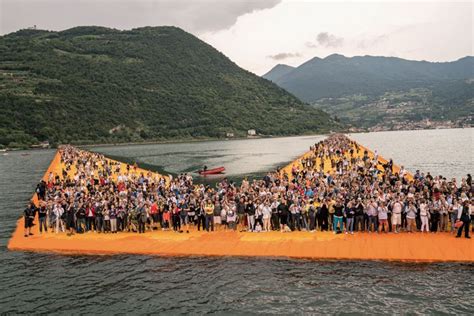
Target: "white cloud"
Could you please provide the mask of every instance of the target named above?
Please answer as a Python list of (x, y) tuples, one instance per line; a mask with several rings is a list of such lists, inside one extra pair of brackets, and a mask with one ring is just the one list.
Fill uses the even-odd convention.
[(296, 66), (316, 56), (324, 57), (333, 53), (339, 53), (347, 56), (370, 55), (395, 56), (408, 59), (438, 61), (448, 61), (472, 54), (472, 10), (473, 6), (471, 2), (423, 1), (415, 3), (407, 1), (394, 2), (390, 1), (300, 1), (284, 0), (272, 9), (244, 15), (238, 18), (236, 24), (227, 30), (212, 33), (204, 33), (200, 37), (223, 52), (239, 65), (258, 74), (263, 74), (273, 67), (276, 62), (267, 56), (280, 52), (297, 51), (300, 56), (284, 59), (289, 65)]
[(342, 46), (344, 42), (344, 40), (342, 37), (338, 37), (333, 34), (331, 34), (327, 32), (320, 32), (316, 37), (316, 41), (309, 41), (305, 43), (305, 46), (309, 48), (327, 47), (328, 48), (337, 48)]
[(216, 31), (228, 28), (234, 24), (239, 16), (265, 9), (272, 8), (282, 0), (146, 0), (33, 0), (0, 0), (1, 9), (0, 24), (0, 33), (4, 34), (35, 25), (42, 29), (61, 30), (80, 25), (98, 25), (112, 27), (120, 29), (127, 29), (142, 26), (175, 25), (197, 34), (208, 31)]
[(279, 61), (284, 60), (290, 58), (301, 57), (301, 54), (299, 53), (277, 53), (279, 54), (269, 55), (266, 57), (277, 61)]
[(473, 27), (473, 2), (422, 0), (415, 2), (404, 0), (351, 0), (339, 1), (317, 0), (107, 0), (0, 0), (0, 35), (36, 24), (39, 28), (57, 30), (82, 25), (99, 25), (123, 29), (128, 29), (143, 26), (176, 25), (201, 38), (228, 56), (240, 66), (258, 74), (264, 74), (279, 60), (295, 66), (315, 56), (324, 57), (333, 53), (340, 53), (348, 56), (361, 55), (390, 55), (410, 59), (438, 61), (454, 60), (473, 53)]

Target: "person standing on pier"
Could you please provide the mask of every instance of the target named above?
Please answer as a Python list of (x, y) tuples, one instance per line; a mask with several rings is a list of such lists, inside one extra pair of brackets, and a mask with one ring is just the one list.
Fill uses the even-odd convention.
[(333, 230), (334, 234), (341, 232), (343, 232), (344, 229), (343, 224), (343, 215), (344, 215), (343, 211), (344, 207), (339, 199), (338, 199), (335, 205), (334, 206), (334, 211)]
[(256, 207), (253, 201), (251, 199), (247, 204), (245, 210), (246, 211), (248, 220), (247, 219), (248, 227), (248, 231), (252, 232), (254, 230), (255, 226), (255, 219)]
[(316, 207), (313, 200), (309, 200), (309, 202), (307, 205), (307, 212), (309, 220), (309, 230), (310, 232), (314, 232), (316, 229)]
[(198, 203), (196, 210), (197, 222), (197, 227), (198, 231), (200, 231), (202, 226), (202, 231), (206, 230), (206, 218), (203, 204), (202, 203)]
[(426, 204), (424, 199), (422, 199), (419, 207), (420, 211), (421, 224), (421, 228), (420, 231), (423, 232), (429, 232), (429, 218), (430, 214), (428, 210), (428, 205)]
[(392, 205), (392, 228), (394, 233), (398, 233), (400, 232), (401, 222), (401, 217), (403, 208), (403, 204), (401, 203), (399, 198), (397, 197), (395, 201)]
[(263, 227), (263, 231), (267, 232), (271, 231), (271, 220), (272, 212), (271, 207), (269, 201), (265, 201), (263, 204), (262, 209), (262, 215)]
[(34, 234), (31, 232), (31, 228), (33, 225), (34, 217), (35, 219), (36, 208), (33, 202), (32, 201), (24, 211), (24, 236), (27, 237)]
[(240, 231), (244, 231), (246, 226), (245, 225), (245, 220), (246, 216), (245, 211), (245, 201), (243, 197), (240, 197), (238, 202), (236, 206), (237, 213), (238, 219), (238, 225), (240, 225)]
[(451, 226), (451, 233), (455, 233), (456, 231), (455, 222), (456, 224), (459, 209), (461, 208), (462, 210), (462, 204), (459, 203), (457, 198), (453, 198), (453, 202), (452, 203), (449, 207), (449, 211)]
[(47, 231), (47, 219), (48, 211), (46, 205), (47, 204), (43, 201), (40, 201), (40, 206), (38, 209), (38, 210), (39, 230), (41, 235), (43, 228), (46, 233)]
[(55, 216), (55, 225), (56, 227), (55, 232), (58, 233), (61, 231), (62, 232), (64, 232), (64, 225), (63, 218), (64, 210), (59, 202), (54, 205), (54, 207), (53, 212)]
[[(378, 226), (377, 211), (378, 205), (375, 199), (371, 199), (367, 206), (367, 210), (368, 222), (367, 229), (369, 233), (372, 232), (377, 232), (378, 230)], [(373, 231), (372, 229), (373, 226)]]
[(68, 232), (68, 236), (70, 236), (74, 235), (75, 227), (75, 216), (76, 210), (75, 205), (74, 203), (70, 203), (68, 207), (66, 209), (66, 217), (65, 215), (66, 221), (66, 229)]
[(281, 203), (278, 205), (277, 210), (279, 216), (280, 226), (280, 231), (283, 232), (287, 231), (289, 230), (288, 223), (289, 209), (287, 203), (285, 199), (282, 199)]
[(171, 207), (172, 217), (173, 227), (173, 231), (178, 232), (181, 230), (180, 210), (180, 208), (178, 207), (176, 202), (173, 202)]
[(443, 232), (447, 231), (448, 223), (448, 209), (449, 207), (444, 196), (441, 196), (439, 201), (440, 203), (440, 211), (439, 209), (440, 217), (440, 222), (439, 227), (440, 225), (440, 231)]
[(319, 210), (317, 214), (318, 222), (318, 227), (319, 225), (321, 231), (328, 231), (329, 227), (329, 217), (328, 204), (328, 200), (324, 199), (321, 204), (319, 208)]
[[(147, 211), (146, 206), (144, 202), (141, 202), (140, 206), (139, 206), (137, 211), (138, 221), (138, 232), (141, 233), (145, 233), (145, 227), (147, 220)], [(173, 224), (174, 226), (175, 215), (175, 211), (177, 214), (177, 211), (173, 210)], [(179, 225), (179, 215), (178, 218), (177, 222)], [(173, 206), (176, 207), (175, 203)]]
[(377, 209), (378, 219), (379, 222), (378, 227), (378, 232), (382, 232), (383, 231), (387, 234), (389, 230), (388, 225), (388, 209), (384, 202), (382, 201), (381, 200)]
[(364, 205), (361, 198), (359, 197), (355, 206), (355, 211), (354, 224), (355, 230), (356, 232), (361, 231), (365, 231), (364, 216)]
[(279, 218), (278, 213), (278, 209), (277, 209), (279, 205), (278, 201), (275, 198), (273, 201), (272, 199), (271, 206), (270, 204), (272, 214), (271, 215), (271, 224), (272, 230), (279, 230), (280, 228)]
[(104, 202), (100, 203), (96, 203), (95, 212), (95, 227), (97, 232), (100, 233), (104, 232), (104, 217), (103, 213), (104, 207)]
[(408, 201), (408, 205), (406, 208), (407, 229), (408, 232), (416, 232), (417, 228), (416, 227), (416, 219), (417, 211), (415, 206), (412, 201)]
[(353, 230), (355, 211), (355, 202), (354, 200), (350, 200), (345, 209), (346, 223), (346, 232), (344, 233), (349, 234), (347, 233), (353, 234)]
[(86, 230), (89, 231), (96, 230), (95, 223), (95, 208), (92, 203), (88, 203), (86, 209)]
[(77, 221), (76, 228), (77, 233), (84, 233), (86, 230), (86, 219), (85, 221), (86, 215), (86, 210), (82, 203), (80, 204), (78, 209), (76, 213), (76, 217)]
[(458, 232), (456, 236), (456, 238), (462, 237), (461, 236), (463, 229), (464, 231), (464, 237), (469, 239), (471, 238), (469, 235), (469, 230), (471, 218), (470, 219), (471, 213), (469, 202), (469, 200), (465, 200), (463, 203), (462, 208), (459, 209), (458, 214), (458, 220), (462, 222), (462, 225), (458, 228)]
[(208, 199), (205, 203), (204, 209), (205, 213), (206, 223), (206, 231), (208, 232), (211, 231), (209, 230), (214, 231), (214, 219), (213, 221), (214, 213), (214, 205), (210, 199)]
[(439, 227), (440, 215), (440, 209), (441, 205), (439, 199), (431, 203), (430, 211), (430, 215), (431, 225), (430, 231), (433, 233), (437, 232)]

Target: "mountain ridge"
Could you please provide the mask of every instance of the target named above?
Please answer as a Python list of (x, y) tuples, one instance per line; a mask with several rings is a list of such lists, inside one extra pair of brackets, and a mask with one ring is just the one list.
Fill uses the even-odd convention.
[[(468, 79), (474, 77), (474, 56), (466, 56), (451, 62), (434, 62), (409, 60), (397, 57), (369, 56), (371, 55), (347, 57), (340, 54), (331, 54), (323, 59), (315, 57), (305, 62), (282, 75), (274, 76), (274, 70), (278, 65), (264, 75), (263, 77), (277, 84), (307, 102), (313, 102), (319, 98), (336, 97), (357, 93), (366, 93), (371, 89), (378, 93), (384, 92), (391, 88), (398, 89), (405, 89), (408, 85), (418, 87), (443, 80), (455, 80)], [(357, 81), (361, 78), (370, 81), (363, 84), (370, 89), (363, 88)], [(402, 80), (409, 80), (408, 84), (403, 84)], [(354, 88), (345, 87), (350, 85)], [(328, 87), (330, 83), (333, 87)]]
[(273, 78), (273, 70), (264, 76), (301, 99), (330, 114), (356, 129), (382, 130), (472, 126), (474, 119), (474, 56), (466, 56), (451, 62), (435, 62), (407, 60), (396, 57), (372, 56), (360, 56), (348, 57), (338, 54), (332, 54), (323, 59), (316, 57), (309, 60), (283, 75)]
[(270, 71), (262, 76), (263, 77), (271, 81), (277, 80), (291, 72), (291, 71), (295, 69), (296, 68), (285, 64), (277, 64), (277, 65), (273, 67)]

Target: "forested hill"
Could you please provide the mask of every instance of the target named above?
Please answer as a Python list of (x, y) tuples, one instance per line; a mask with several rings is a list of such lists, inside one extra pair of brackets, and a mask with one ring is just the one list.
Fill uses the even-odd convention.
[[(323, 59), (316, 57), (292, 69), (285, 65), (277, 65), (262, 77), (271, 80), (303, 100), (310, 102), (323, 98), (332, 98), (357, 94), (376, 96), (388, 91), (398, 91), (416, 88), (425, 88), (439, 83), (470, 79), (474, 78), (474, 57), (468, 56), (453, 62), (442, 62), (412, 61), (393, 57), (363, 56), (347, 57), (337, 54), (333, 54)], [(286, 70), (282, 76), (282, 68)]]
[(325, 132), (336, 126), (326, 113), (304, 104), (295, 97), (272, 83), (240, 68), (217, 50), (192, 35), (174, 27), (149, 27), (123, 31), (99, 27), (77, 27), (65, 31), (55, 32), (36, 30), (23, 30), (0, 37), (0, 146), (18, 146), (47, 140), (51, 142), (96, 143), (225, 137), (226, 133), (234, 133), (236, 137), (245, 135), (248, 129), (255, 129), (258, 133), (266, 135), (290, 135), (317, 132)]

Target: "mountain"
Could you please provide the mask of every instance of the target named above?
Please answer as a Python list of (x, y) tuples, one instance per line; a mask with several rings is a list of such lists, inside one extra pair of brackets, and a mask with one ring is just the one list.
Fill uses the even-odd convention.
[(322, 59), (315, 57), (281, 76), (275, 76), (274, 71), (281, 72), (278, 65), (265, 75), (263, 77), (272, 81), (307, 102), (312, 102), (321, 98), (331, 98), (354, 94), (377, 95), (387, 91), (424, 87), (434, 83), (453, 80), (460, 80), (474, 78), (474, 57), (469, 56), (452, 62), (437, 63), (433, 62), (404, 60), (400, 58), (388, 57), (358, 56), (350, 58), (338, 54), (334, 54)]
[(282, 64), (277, 64), (276, 66), (272, 68), (269, 72), (262, 76), (264, 77), (264, 78), (274, 82), (278, 81), (278, 80), (286, 75), (293, 70), (294, 70), (294, 67), (288, 65)]
[(316, 57), (280, 76), (279, 64), (264, 76), (298, 97), (335, 116), (344, 123), (358, 128), (391, 129), (438, 127), (456, 127), (472, 125), (474, 116), (474, 57), (468, 56), (453, 62), (439, 62), (413, 61), (390, 57), (359, 56), (350, 58), (337, 54), (333, 54), (323, 59)]
[(243, 137), (250, 128), (263, 135), (291, 135), (309, 133), (325, 132), (337, 126), (327, 114), (304, 103), (276, 85), (240, 68), (225, 56), (206, 43), (176, 27), (147, 27), (124, 31), (100, 27), (77, 27), (59, 32), (36, 30), (23, 30), (0, 37), (0, 146), (22, 146), (44, 141), (59, 143), (98, 143), (151, 141), (174, 139), (213, 138), (225, 137), (227, 132)]

